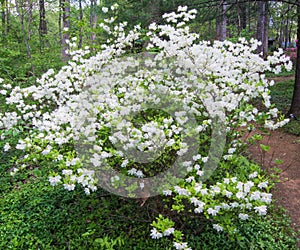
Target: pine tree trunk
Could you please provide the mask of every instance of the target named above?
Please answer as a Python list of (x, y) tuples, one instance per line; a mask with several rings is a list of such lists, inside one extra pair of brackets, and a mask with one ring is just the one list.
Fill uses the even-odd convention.
[(269, 24), (268, 15), (268, 1), (260, 1), (258, 7), (258, 15), (257, 28), (256, 39), (260, 41), (261, 41), (262, 44), (258, 47), (257, 52), (258, 53), (260, 54), (261, 52), (263, 57), (266, 57), (268, 52), (268, 22)]
[(2, 27), (2, 32), (3, 36), (6, 36), (6, 8), (5, 3), (7, 2), (3, 1), (1, 4), (1, 11)]
[(47, 33), (47, 26), (46, 19), (45, 4), (44, 0), (39, 0), (40, 19), (39, 28), (40, 35), (46, 35)]
[(148, 0), (147, 8), (149, 13), (149, 17), (147, 21), (149, 25), (150, 24), (154, 22), (158, 23), (161, 19), (161, 14), (162, 16), (161, 10), (162, 0), (150, 0), (149, 2)]
[(216, 20), (216, 36), (217, 40), (224, 41), (226, 38), (226, 26), (227, 20), (226, 15), (226, 11), (227, 5), (226, 7), (226, 2), (227, 1), (223, 0), (220, 5), (218, 9), (219, 9), (219, 13)]
[(44, 36), (47, 35), (47, 26), (46, 19), (45, 4), (44, 0), (39, 0), (39, 16), (40, 14), (39, 23), (39, 31), (40, 47), (43, 48), (44, 46)]
[(82, 27), (83, 13), (82, 4), (82, 0), (79, 0), (79, 4), (80, 20), (80, 30), (78, 47), (79, 49), (82, 48), (82, 42), (83, 38), (82, 31)]
[(293, 96), (291, 105), (290, 109), (288, 113), (289, 114), (293, 117), (300, 119), (300, 47), (299, 49), (300, 43), (300, 0), (298, 0), (297, 3), (298, 3), (297, 8), (297, 26), (298, 24), (297, 31), (297, 51), (296, 68), (296, 72), (295, 79)]
[(63, 29), (62, 34), (62, 61), (65, 62), (69, 60), (69, 54), (67, 53), (68, 47), (67, 40), (71, 39), (70, 38), (70, 31), (69, 33), (70, 25), (70, 0), (63, 0), (61, 1), (62, 9), (62, 18), (63, 26), (62, 24)]
[(266, 1), (265, 4), (264, 22), (264, 26), (263, 41), (263, 57), (266, 59), (268, 55), (268, 38), (269, 22), (269, 18), (268, 1)]
[(96, 0), (91, 0), (90, 3), (90, 28), (94, 31), (92, 31), (91, 36), (90, 38), (92, 46), (94, 44), (96, 39), (96, 35), (95, 31), (97, 22), (96, 5)]

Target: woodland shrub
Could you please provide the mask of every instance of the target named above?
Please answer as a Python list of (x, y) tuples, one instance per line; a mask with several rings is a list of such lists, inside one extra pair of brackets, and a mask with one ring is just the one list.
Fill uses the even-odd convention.
[[(24, 128), (26, 136), (18, 142), (15, 148), (24, 152), (24, 156), (16, 161), (16, 166), (11, 173), (13, 175), (30, 165), (42, 165), (46, 161), (55, 163), (57, 167), (50, 174), (49, 185), (62, 185), (70, 192), (80, 185), (87, 195), (101, 187), (122, 196), (146, 199), (151, 196), (161, 194), (173, 200), (173, 205), (168, 209), (179, 212), (185, 212), (214, 221), (214, 230), (227, 231), (231, 237), (238, 237), (238, 229), (235, 225), (236, 220), (246, 220), (254, 214), (265, 215), (272, 198), (267, 176), (262, 175), (258, 166), (245, 161), (239, 154), (242, 144), (239, 139), (239, 130), (253, 130), (253, 122), (270, 129), (281, 127), (288, 122), (270, 102), (269, 87), (275, 83), (266, 79), (263, 73), (267, 71), (278, 73), (282, 68), (291, 69), (292, 65), (281, 49), (265, 60), (255, 53), (260, 42), (241, 38), (238, 43), (216, 41), (212, 43), (201, 40), (198, 34), (190, 32), (187, 23), (196, 16), (196, 11), (179, 6), (177, 13), (164, 14), (165, 25), (152, 23), (146, 33), (138, 26), (126, 32), (126, 23), (114, 24), (114, 17), (105, 20), (100, 26), (111, 36), (95, 56), (89, 56), (89, 49), (76, 50), (76, 37), (69, 41), (71, 60), (57, 73), (50, 68), (34, 85), (24, 88), (12, 87), (3, 80), (1, 94), (5, 96), (8, 109), (0, 115), (0, 125), (7, 130), (20, 126)], [(170, 237), (176, 249), (190, 249), (182, 233), (171, 219), (160, 215), (153, 224), (150, 236), (155, 239)], [(128, 50), (140, 39), (147, 40), (147, 51), (137, 54), (128, 54)], [(251, 105), (251, 100), (262, 97), (265, 112)], [(235, 169), (244, 165), (244, 171), (236, 173)], [(4, 151), (12, 150), (8, 142), (4, 147)]]

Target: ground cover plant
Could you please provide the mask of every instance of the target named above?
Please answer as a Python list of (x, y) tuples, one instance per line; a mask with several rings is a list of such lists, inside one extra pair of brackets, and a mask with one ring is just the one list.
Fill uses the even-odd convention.
[[(239, 43), (202, 41), (197, 34), (190, 32), (186, 22), (195, 17), (196, 11), (179, 6), (178, 12), (164, 15), (165, 25), (151, 24), (147, 33), (138, 26), (127, 32), (123, 31), (127, 23), (113, 24), (110, 18), (101, 25), (112, 37), (95, 56), (89, 57), (89, 50), (72, 50), (76, 45), (76, 38), (69, 41), (72, 60), (58, 72), (51, 69), (40, 78), (37, 84), (25, 88), (13, 87), (4, 80), (2, 94), (5, 98), (5, 111), (1, 115), (3, 157), (11, 160), (11, 168), (5, 160), (1, 177), (4, 181), (1, 217), (1, 242), (12, 249), (44, 247), (87, 249), (193, 249), (217, 247), (241, 249), (246, 246), (273, 249), (290, 249), (295, 243), (285, 224), (278, 226), (281, 233), (272, 235), (260, 233), (262, 229), (271, 228), (279, 223), (275, 216), (271, 222), (267, 211), (272, 199), (270, 191), (272, 183), (257, 164), (253, 164), (239, 154), (243, 146), (239, 139), (239, 129), (253, 130), (252, 121), (272, 130), (284, 125), (288, 122), (270, 102), (269, 87), (274, 83), (267, 80), (262, 72), (268, 71), (279, 72), (282, 68), (291, 69), (291, 64), (281, 50), (265, 60), (255, 53), (258, 41), (241, 39)], [(135, 40), (147, 40), (147, 50), (144, 54), (128, 55), (128, 48), (133, 47)], [(260, 111), (248, 102), (257, 97), (261, 97), (266, 111)], [(142, 207), (137, 208), (134, 200), (128, 200), (122, 197), (140, 198)], [(134, 207), (137, 217), (128, 219), (126, 214)], [(257, 229), (256, 238), (251, 240), (250, 234)], [(214, 235), (209, 243), (204, 235)], [(32, 189), (36, 195), (30, 200)], [(146, 235), (150, 238), (142, 242)]]

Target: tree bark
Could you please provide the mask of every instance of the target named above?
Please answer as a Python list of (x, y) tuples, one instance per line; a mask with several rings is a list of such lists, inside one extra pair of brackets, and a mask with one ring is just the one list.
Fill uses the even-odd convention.
[(39, 32), (40, 46), (41, 48), (44, 47), (44, 36), (47, 35), (47, 26), (46, 19), (45, 4), (44, 0), (39, 0)]
[(223, 0), (218, 8), (218, 13), (219, 11), (216, 21), (216, 36), (217, 40), (224, 41), (226, 38), (226, 23), (227, 25), (226, 11), (227, 5), (226, 7), (226, 2), (227, 1)]
[(90, 3), (90, 27), (92, 31), (90, 39), (91, 41), (92, 46), (95, 42), (96, 38), (96, 34), (95, 30), (97, 23), (96, 5), (96, 3), (97, 5), (96, 0), (91, 0)]
[(45, 4), (44, 0), (39, 0), (39, 12), (40, 16), (39, 25), (39, 32), (41, 36), (47, 34), (47, 26), (46, 19)]
[(269, 23), (268, 16), (268, 1), (260, 1), (258, 5), (259, 10), (258, 11), (257, 31), (256, 35), (256, 39), (260, 41), (261, 41), (262, 45), (258, 46), (257, 53), (262, 53), (262, 56), (265, 58), (267, 56), (268, 50), (268, 21)]
[(294, 118), (300, 119), (300, 46), (299, 48), (300, 44), (300, 0), (298, 0), (297, 3), (297, 28), (297, 50), (296, 69), (295, 80), (294, 85), (294, 89), (292, 101), (290, 109), (288, 113), (291, 117), (296, 117)]
[(63, 27), (62, 36), (62, 61), (65, 62), (69, 60), (69, 54), (67, 53), (68, 47), (67, 40), (70, 40), (70, 30), (69, 32), (70, 26), (70, 0), (61, 0), (62, 14), (62, 23), (63, 21), (62, 29)]
[(161, 14), (161, 12), (162, 0), (152, 0), (148, 1), (147, 7), (149, 15), (148, 21), (147, 19), (148, 24), (150, 24), (154, 22), (158, 23), (161, 19), (162, 12)]
[(269, 5), (267, 0), (265, 3), (264, 24), (264, 28), (263, 45), (263, 57), (266, 59), (268, 55), (268, 41), (269, 35), (268, 37), (269, 25)]
[(79, 0), (79, 6), (80, 22), (80, 27), (79, 36), (79, 40), (78, 47), (79, 49), (82, 48), (83, 35), (82, 34), (82, 27), (83, 13), (82, 4), (82, 0)]
[(246, 7), (245, 3), (241, 3), (237, 2), (236, 6), (237, 10), (238, 24), (238, 34), (240, 34), (242, 30), (244, 30), (246, 28), (246, 24), (247, 16)]
[[(30, 38), (30, 30), (26, 31), (24, 16), (24, 15), (23, 11), (19, 5), (19, 4), (18, 0), (15, 1), (16, 11), (17, 12), (21, 25), (22, 32), (23, 34), (23, 38), (26, 49), (27, 57), (30, 58), (31, 58), (31, 50), (29, 42)], [(28, 28), (30, 24), (30, 18), (28, 21)], [(31, 8), (30, 5), (29, 7)]]
[(7, 28), (6, 30), (6, 1), (4, 0), (1, 3), (1, 11), (2, 27), (2, 32), (3, 36), (6, 36), (7, 33), (6, 32)]

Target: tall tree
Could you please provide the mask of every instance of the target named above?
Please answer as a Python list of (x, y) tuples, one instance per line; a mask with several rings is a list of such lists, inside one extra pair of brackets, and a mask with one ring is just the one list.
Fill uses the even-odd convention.
[(39, 36), (41, 47), (43, 47), (44, 39), (44, 37), (47, 33), (46, 13), (45, 10), (45, 1), (43, 0), (39, 0)]
[[(29, 41), (30, 41), (30, 36), (31, 32), (30, 28), (30, 24), (32, 20), (32, 5), (29, 0), (26, 4), (26, 2), (19, 2), (19, 0), (16, 0), (15, 3), (16, 11), (18, 15), (20, 23), (21, 23), (21, 28), (24, 42), (26, 49), (28, 59), (29, 58), (31, 58), (31, 49)], [(25, 20), (26, 18), (26, 13), (28, 13), (27, 20)], [(29, 29), (27, 31), (26, 25)], [(27, 7), (28, 9), (25, 8)]]
[(298, 119), (300, 118), (300, 0), (297, 0), (297, 26), (298, 24), (297, 31), (297, 51), (296, 70), (294, 86), (294, 90), (291, 105), (289, 112), (290, 115)]
[(7, 17), (6, 13), (7, 5), (7, 0), (2, 0), (0, 1), (1, 3), (1, 13), (2, 29), (2, 33), (4, 37), (7, 33)]
[(148, 13), (149, 13), (148, 24), (149, 24), (153, 22), (157, 22), (156, 23), (160, 21), (162, 13), (161, 12), (162, 4), (162, 0), (149, 0), (147, 5)]
[(80, 23), (79, 38), (78, 48), (81, 48), (82, 47), (83, 37), (83, 30), (82, 25), (83, 15), (82, 0), (79, 0), (79, 7)]
[(95, 43), (96, 38), (96, 34), (95, 30), (97, 25), (97, 14), (96, 10), (97, 4), (97, 0), (90, 0), (90, 27), (92, 31), (90, 39), (92, 44)]
[(227, 20), (226, 16), (227, 2), (224, 0), (223, 0), (220, 3), (219, 7), (218, 5), (218, 12), (216, 22), (216, 36), (217, 40), (219, 40), (224, 41), (226, 38), (226, 28)]
[(62, 18), (62, 29), (63, 27), (62, 36), (62, 42), (61, 40), (62, 46), (62, 58), (63, 62), (64, 62), (68, 61), (69, 57), (68, 52), (67, 54), (68, 47), (67, 40), (70, 40), (70, 0), (61, 0)]
[(258, 13), (257, 28), (256, 39), (262, 42), (261, 46), (258, 47), (257, 52), (258, 53), (262, 53), (264, 58), (265, 57), (266, 57), (268, 53), (268, 26), (269, 22), (268, 15), (268, 1), (264, 0), (258, 3)]

